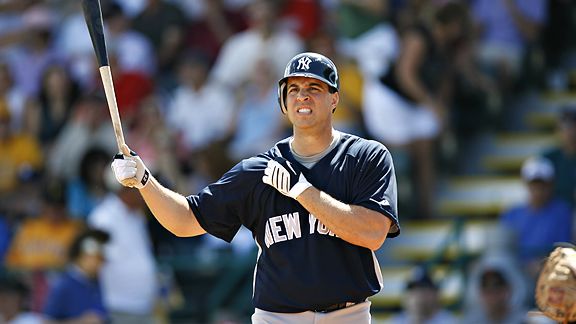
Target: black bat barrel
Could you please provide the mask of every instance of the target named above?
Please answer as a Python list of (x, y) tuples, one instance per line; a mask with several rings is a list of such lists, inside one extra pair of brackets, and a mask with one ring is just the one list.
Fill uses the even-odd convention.
[(104, 33), (103, 22), (100, 1), (98, 0), (82, 0), (82, 4), (84, 16), (97, 58), (99, 66), (107, 66), (109, 65)]

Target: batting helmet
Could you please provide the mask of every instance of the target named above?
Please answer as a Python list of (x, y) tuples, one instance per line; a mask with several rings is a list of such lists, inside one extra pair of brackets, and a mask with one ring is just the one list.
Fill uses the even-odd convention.
[(307, 52), (296, 55), (292, 58), (286, 66), (283, 78), (279, 80), (278, 89), (278, 99), (282, 112), (285, 113), (287, 109), (285, 102), (287, 92), (286, 87), (288, 78), (298, 76), (312, 78), (319, 80), (325, 83), (329, 86), (331, 93), (338, 92), (339, 90), (339, 81), (337, 69), (335, 65), (330, 59), (323, 55), (311, 52)]

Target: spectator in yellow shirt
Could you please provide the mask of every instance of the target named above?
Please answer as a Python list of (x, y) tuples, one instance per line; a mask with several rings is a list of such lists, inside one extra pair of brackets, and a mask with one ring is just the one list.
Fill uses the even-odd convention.
[(39, 171), (42, 167), (42, 153), (41, 148), (37, 140), (29, 134), (23, 133), (17, 134), (12, 131), (10, 126), (11, 120), (9, 109), (5, 100), (0, 99), (0, 193), (12, 190), (17, 186), (20, 180)]
[(69, 218), (66, 211), (63, 186), (59, 184), (49, 184), (44, 190), (42, 202), (42, 210), (39, 215), (30, 217), (24, 220), (17, 231), (8, 251), (6, 265), (17, 270), (32, 270), (59, 269), (65, 264), (67, 251), (70, 244), (82, 228), (82, 224)]
[(22, 221), (11, 243), (6, 256), (5, 265), (9, 270), (21, 272), (30, 282), (32, 296), (33, 310), (39, 310), (43, 305), (49, 278), (48, 274), (54, 270), (61, 270), (67, 262), (67, 252), (73, 240), (84, 227), (82, 223), (71, 219), (66, 212), (64, 186), (57, 182), (57, 184), (43, 184), (43, 191), (42, 208), (39, 215), (32, 215)]

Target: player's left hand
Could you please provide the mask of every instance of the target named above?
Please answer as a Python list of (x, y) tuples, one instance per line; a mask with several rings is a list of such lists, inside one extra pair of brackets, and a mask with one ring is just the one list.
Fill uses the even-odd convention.
[(124, 151), (130, 152), (130, 156), (124, 155), (121, 153), (116, 154), (111, 165), (114, 174), (118, 182), (125, 186), (140, 189), (144, 188), (149, 181), (150, 177), (150, 172), (146, 167), (140, 157), (133, 151), (132, 152), (127, 146)]
[(304, 176), (298, 167), (281, 157), (277, 157), (274, 159), (268, 161), (267, 167), (264, 172), (265, 174), (262, 178), (263, 182), (274, 187), (281, 193), (294, 199), (296, 199), (303, 191), (312, 186)]

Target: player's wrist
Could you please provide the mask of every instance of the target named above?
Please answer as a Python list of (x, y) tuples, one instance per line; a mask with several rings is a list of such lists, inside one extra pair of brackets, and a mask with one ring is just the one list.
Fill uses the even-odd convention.
[(295, 186), (289, 193), (290, 197), (296, 200), (298, 200), (306, 190), (312, 187), (313, 186), (309, 183), (304, 183), (300, 184), (300, 183), (296, 185)]
[(304, 191), (312, 186), (307, 180), (304, 176), (303, 174), (300, 174), (299, 180), (289, 191), (289, 196), (294, 199), (297, 199)]
[(138, 180), (134, 186), (134, 188), (139, 189), (139, 190), (145, 188), (150, 181), (151, 175), (148, 169), (146, 168), (143, 173), (142, 177), (139, 179)]
[(151, 175), (150, 171), (149, 170), (145, 165), (141, 158), (137, 155), (136, 155), (129, 157), (131, 158), (136, 162), (137, 166), (136, 177), (136, 181), (133, 187), (139, 189), (143, 189), (149, 182)]

